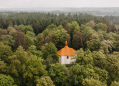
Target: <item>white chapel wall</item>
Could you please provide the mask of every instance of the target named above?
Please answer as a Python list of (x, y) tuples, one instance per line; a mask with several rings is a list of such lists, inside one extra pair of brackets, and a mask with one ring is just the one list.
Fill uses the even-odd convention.
[(70, 64), (71, 58), (70, 56), (66, 57), (68, 56), (65, 56), (66, 62), (66, 64)]
[(59, 56), (59, 63), (64, 64), (71, 64), (71, 63), (76, 61), (76, 59), (73, 59), (73, 56), (69, 55), (67, 59), (67, 56)]
[(62, 59), (61, 58), (62, 62), (60, 63), (65, 64), (65, 57), (63, 56), (61, 57)]

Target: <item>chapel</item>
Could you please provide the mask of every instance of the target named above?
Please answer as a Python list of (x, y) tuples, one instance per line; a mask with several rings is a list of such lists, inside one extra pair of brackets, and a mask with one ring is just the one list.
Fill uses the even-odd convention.
[(76, 61), (77, 60), (72, 57), (75, 55), (76, 55), (76, 51), (72, 48), (68, 47), (67, 41), (65, 41), (65, 45), (63, 49), (62, 47), (62, 49), (58, 51), (59, 59), (59, 63), (64, 64), (62, 65), (67, 64), (71, 64), (71, 63)]

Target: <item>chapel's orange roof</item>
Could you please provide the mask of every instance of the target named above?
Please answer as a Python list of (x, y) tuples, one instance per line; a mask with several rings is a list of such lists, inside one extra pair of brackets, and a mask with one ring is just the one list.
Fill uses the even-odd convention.
[(65, 47), (58, 51), (58, 55), (60, 56), (67, 55), (75, 55), (76, 54), (74, 49), (73, 48), (69, 48), (66, 40), (65, 43)]

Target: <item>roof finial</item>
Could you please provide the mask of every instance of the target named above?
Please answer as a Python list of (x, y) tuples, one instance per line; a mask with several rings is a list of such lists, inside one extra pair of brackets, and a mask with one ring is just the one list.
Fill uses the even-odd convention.
[(65, 42), (65, 46), (68, 46), (67, 39)]

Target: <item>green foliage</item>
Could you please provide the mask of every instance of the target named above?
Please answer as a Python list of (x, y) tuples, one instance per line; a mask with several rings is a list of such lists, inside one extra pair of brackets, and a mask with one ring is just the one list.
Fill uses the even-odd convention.
[(14, 84), (14, 81), (12, 77), (2, 74), (0, 74), (0, 86), (18, 86)]
[(64, 78), (67, 76), (68, 68), (67, 70), (66, 66), (59, 63), (55, 63), (57, 64), (51, 64), (51, 66), (49, 70), (49, 75), (51, 78), (53, 82), (54, 80), (54, 84), (57, 86), (62, 86)]
[(0, 35), (6, 35), (7, 34), (7, 30), (5, 28), (5, 30), (0, 28)]
[(20, 28), (23, 33), (24, 31), (25, 35), (27, 31), (29, 31), (33, 32), (33, 28), (32, 27), (28, 25), (28, 26), (23, 25), (19, 25)]
[(94, 78), (89, 79), (85, 78), (87, 79), (84, 79), (82, 83), (83, 85), (84, 86), (107, 86), (107, 85), (97, 80), (93, 79)]
[(78, 23), (75, 21), (71, 22), (73, 23), (69, 23), (70, 30), (70, 34), (72, 34), (72, 35), (76, 33), (78, 31), (80, 31), (80, 27)]
[[(93, 69), (96, 74), (98, 74), (99, 78), (99, 81), (106, 84), (107, 82), (107, 84), (111, 84), (111, 81), (115, 81), (114, 80), (118, 81), (119, 80), (118, 76), (119, 78), (118, 74), (119, 76), (118, 71), (118, 53), (116, 52), (110, 55), (107, 55), (107, 56), (102, 52), (104, 51), (98, 51), (98, 52), (96, 51), (92, 52), (88, 50), (84, 52), (81, 48), (78, 52), (76, 59), (76, 63), (81, 64), (79, 65), (83, 65), (85, 66), (89, 64), (93, 65), (94, 67)], [(90, 68), (89, 66), (88, 68)]]
[(47, 28), (42, 32), (45, 37), (49, 34), (50, 29), (47, 29)]
[[(47, 71), (44, 69), (46, 68), (45, 65), (42, 65), (43, 60), (42, 59), (37, 57), (38, 56), (30, 55), (25, 51), (24, 50), (21, 46), (16, 50), (15, 55), (9, 57), (9, 63), (10, 61), (9, 69), (9, 71), (8, 69), (10, 75), (12, 75), (14, 79), (17, 84), (18, 85), (20, 85), (24, 86), (22, 85), (32, 86), (36, 84), (35, 81), (37, 78), (35, 77), (39, 77), (47, 75)], [(22, 76), (24, 77), (21, 77)]]
[(77, 49), (82, 48), (84, 49), (84, 43), (85, 39), (84, 34), (80, 33), (82, 32), (77, 32), (77, 33), (73, 35), (73, 41), (72, 39), (73, 48), (77, 50)]
[(4, 45), (1, 41), (0, 44), (0, 59), (6, 62), (8, 61), (8, 56), (14, 55), (13, 54), (12, 50), (11, 52), (11, 47), (7, 45)]
[(53, 24), (49, 25), (48, 24), (47, 28), (50, 29), (56, 28), (57, 26)]
[(98, 34), (98, 35), (101, 41), (106, 40), (108, 40), (110, 36), (109, 35), (109, 34), (104, 31), (99, 30), (98, 32), (97, 30)]
[(74, 22), (68, 24), (68, 25), (70, 29), (69, 30), (71, 38), (71, 44), (72, 42), (74, 33), (75, 35), (76, 33), (76, 32), (80, 31), (80, 27), (78, 23), (76, 21), (72, 21)]
[(92, 54), (93, 59), (94, 63), (94, 65), (100, 68), (104, 69), (107, 63), (106, 64), (107, 60), (106, 55), (101, 51), (96, 52), (98, 51), (94, 51)]
[[(99, 47), (97, 46), (95, 46), (93, 47), (93, 42), (94, 43), (98, 45), (100, 41), (99, 40), (98, 38), (96, 41), (96, 39), (93, 34), (96, 33), (95, 30), (94, 30), (90, 27), (82, 24), (80, 28), (82, 34), (81, 39), (82, 37), (82, 44), (83, 48), (86, 48), (88, 46), (89, 49), (92, 48), (92, 51), (94, 47), (95, 48)], [(99, 42), (97, 44), (97, 41)], [(91, 45), (90, 46), (90, 44), (91, 44)]]
[(114, 54), (108, 55), (107, 56), (107, 63), (105, 64), (107, 64), (105, 68), (109, 73), (108, 77), (109, 75), (108, 84), (111, 84), (112, 81), (119, 81), (119, 65), (118, 67), (119, 63), (119, 59), (118, 56), (119, 58), (119, 53), (117, 52), (112, 53)]
[(12, 36), (14, 36), (14, 32), (15, 34), (16, 32), (15, 28), (14, 28), (10, 26), (7, 28), (7, 33)]
[(85, 66), (77, 64), (71, 67), (70, 68), (70, 75), (64, 78), (64, 81), (63, 86), (106, 86), (107, 82), (108, 75), (107, 71), (96, 67), (94, 69), (93, 66), (89, 64)]
[(5, 73), (6, 71), (6, 64), (5, 64), (3, 60), (2, 62), (0, 58), (0, 73)]
[(16, 41), (14, 41), (12, 36), (8, 35), (2, 35), (3, 41), (4, 44), (7, 45), (14, 46), (14, 42)]
[(80, 27), (84, 29), (81, 31), (81, 32), (85, 34), (86, 40), (86, 41), (89, 40), (89, 39), (95, 31), (90, 27), (84, 27), (86, 28)]
[[(52, 35), (53, 42), (56, 46), (58, 49), (58, 50), (62, 48), (63, 47), (64, 47), (66, 39), (68, 42), (70, 39), (70, 35), (66, 33), (67, 32), (63, 29), (59, 30), (54, 31), (53, 36)], [(68, 43), (70, 43), (69, 41)]]
[(28, 35), (26, 33), (25, 37), (26, 45), (27, 48), (31, 46), (32, 45), (34, 45), (34, 39)]
[(93, 29), (94, 29), (96, 25), (94, 21), (95, 20), (92, 20), (84, 25), (91, 27)]
[(54, 86), (53, 83), (53, 82), (50, 78), (49, 76), (42, 76), (41, 78), (37, 79), (38, 84), (37, 82), (36, 86)]
[(106, 84), (108, 79), (108, 72), (104, 69), (98, 68), (100, 67), (95, 67), (94, 69), (95, 73), (97, 73), (99, 77), (99, 80), (104, 83)]
[(38, 50), (39, 49), (42, 47), (44, 40), (44, 35), (41, 33), (40, 32), (37, 36), (36, 41)]
[(43, 53), (41, 51), (37, 50), (35, 45), (30, 45), (32, 46), (28, 47), (28, 49), (32, 54), (37, 56), (38, 57), (43, 57)]
[(91, 50), (92, 51), (97, 50), (95, 49), (99, 49), (100, 45), (100, 40), (97, 34), (95, 33), (92, 35), (91, 36), (89, 41), (87, 41), (87, 48)]
[(110, 86), (119, 86), (119, 82), (113, 81), (115, 82), (112, 82)]
[(81, 50), (77, 51), (76, 62), (77, 63), (81, 65), (93, 64), (91, 65), (95, 64), (93, 63), (93, 59), (92, 54), (90, 50), (88, 50), (84, 52), (83, 49), (79, 49)]
[(27, 30), (26, 35), (27, 35), (31, 37), (35, 37), (36, 36), (34, 32), (28, 31)]
[(84, 66), (77, 64), (71, 67), (70, 68), (70, 76), (65, 78), (64, 83), (65, 81), (64, 85), (67, 86), (83, 86), (83, 80), (87, 78), (90, 79), (92, 78), (96, 80), (99, 80), (99, 78), (98, 74), (95, 73), (93, 69), (89, 68), (85, 68)]
[[(113, 25), (108, 21), (103, 18), (105, 17), (99, 17), (86, 14), (78, 14), (80, 15), (75, 14), (71, 15), (71, 14), (66, 15), (64, 14), (59, 14), (59, 15), (48, 13), (33, 13), (22, 12), (18, 13), (14, 13), (10, 14), (5, 18), (2, 16), (0, 16), (0, 30), (0, 75), (1, 78), (4, 73), (6, 78), (2, 77), (2, 82), (8, 83), (8, 82), (13, 84), (15, 83), (19, 86), (54, 86), (53, 81), (56, 86), (106, 86), (104, 85), (111, 86), (118, 86), (119, 78), (119, 52), (119, 36), (118, 25)], [(57, 50), (63, 48), (66, 40), (68, 41), (68, 45), (78, 51), (77, 52), (76, 60), (75, 64), (68, 65), (67, 68), (63, 65), (57, 63), (59, 58), (58, 57)], [(10, 79), (6, 74), (12, 76)], [(47, 71), (50, 74), (47, 77)], [(114, 19), (112, 16), (110, 18)], [(12, 51), (10, 50), (12, 46)], [(14, 80), (16, 82), (13, 82), (13, 78)], [(13, 52), (11, 52), (14, 51), (14, 55)]]
[(50, 43), (50, 42), (54, 43), (57, 48), (58, 48), (58, 50), (62, 48), (62, 46), (63, 48), (66, 40), (67, 40), (70, 45), (70, 35), (66, 33), (68, 32), (64, 29), (62, 25), (60, 25), (57, 27), (51, 25), (52, 27), (51, 29), (50, 27), (42, 32), (43, 33), (45, 37), (44, 38), (44, 42), (46, 43)]
[(101, 23), (97, 23), (99, 24), (96, 24), (96, 26), (95, 30), (98, 31), (98, 30), (107, 31), (107, 27), (108, 28), (106, 24)]
[(58, 59), (57, 49), (54, 44), (50, 42), (48, 45), (47, 44), (43, 52), (43, 58), (46, 59), (47, 59), (50, 54), (52, 58), (53, 59), (52, 63), (54, 63), (58, 62), (59, 57)]

